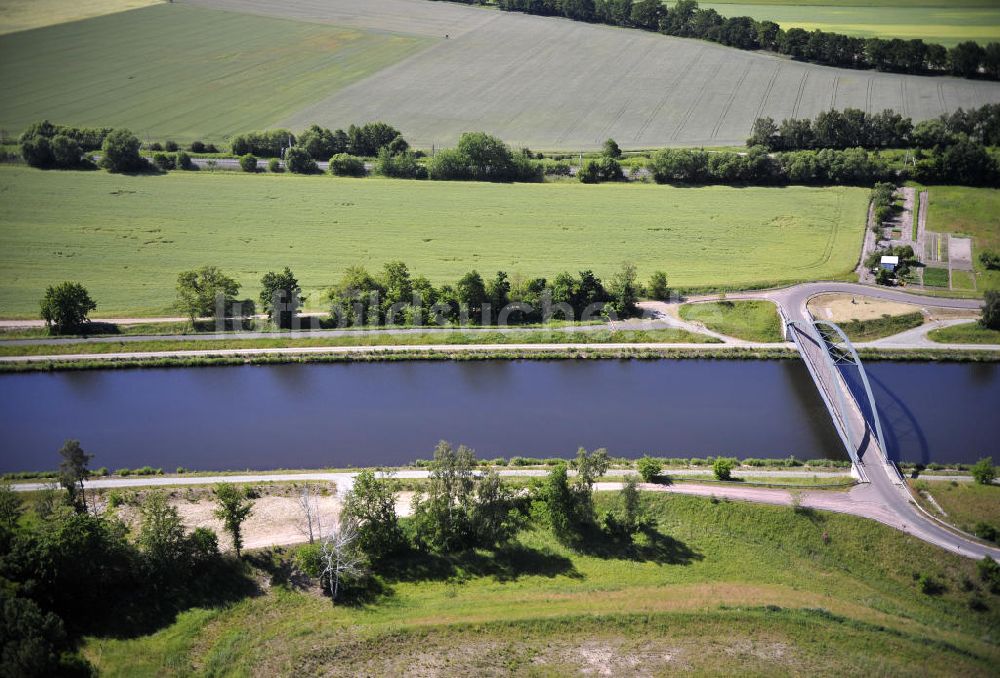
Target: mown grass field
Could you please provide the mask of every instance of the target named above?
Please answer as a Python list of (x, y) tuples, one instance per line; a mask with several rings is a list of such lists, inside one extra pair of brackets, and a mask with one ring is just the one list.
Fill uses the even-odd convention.
[(531, 184), (511, 185), (239, 174), (199, 172), (134, 177), (95, 172), (54, 172), (2, 167), (0, 179), (0, 316), (34, 316), (46, 286), (66, 279), (83, 281), (99, 305), (93, 317), (172, 314), (177, 273), (204, 264), (219, 265), (244, 285), (240, 294), (256, 296), (260, 277), (267, 271), (290, 265), (307, 292), (314, 293), (337, 282), (346, 266), (362, 264), (376, 270), (387, 260), (404, 259), (414, 275), (425, 275), (435, 283), (453, 282), (473, 267), (488, 276), (499, 268), (513, 274), (552, 277), (562, 270), (591, 270), (608, 279), (626, 259), (635, 262), (644, 280), (656, 269), (667, 270), (672, 287), (764, 285), (772, 282), (843, 277), (854, 268), (864, 230), (867, 190), (847, 188), (677, 188), (648, 185)]
[(129, 127), (143, 138), (189, 141), (198, 138), (220, 141), (232, 133), (270, 126), (304, 106), (401, 59), (426, 45), (424, 38), (385, 34), (163, 3), (151, 7), (7, 35), (0, 37), (0, 91), (0, 127), (13, 133), (44, 117), (56, 122), (88, 126)]
[[(688, 670), (697, 673), (868, 675), (990, 675), (1000, 658), (996, 635), (1000, 624), (1000, 599), (982, 590), (972, 561), (944, 552), (874, 522), (847, 516), (679, 496), (646, 495), (645, 500), (659, 519), (659, 532), (631, 548), (596, 541), (587, 553), (576, 553), (556, 543), (546, 529), (525, 531), (513, 547), (435, 562), (419, 557), (406, 558), (382, 578), (383, 594), (356, 606), (332, 606), (328, 599), (276, 582), (267, 593), (223, 609), (186, 611), (161, 632), (134, 639), (89, 638), (83, 649), (104, 675), (295, 675), (326, 673), (385, 675), (419, 672), (459, 675), (545, 675), (608, 671), (619, 676)], [(944, 587), (936, 596), (919, 592), (918, 576), (929, 576)], [(970, 599), (984, 600), (987, 611), (969, 610)]]
[(821, 30), (855, 36), (912, 39), (921, 39), (950, 46), (968, 40), (975, 40), (982, 44), (1000, 40), (1000, 7), (996, 2), (959, 0), (955, 2), (932, 0), (926, 2), (878, 1), (868, 3), (825, 0), (818, 2), (791, 0), (784, 2), (770, 2), (763, 0), (744, 2), (737, 0), (730, 2), (699, 3), (700, 7), (713, 8), (723, 16), (750, 16), (760, 20), (771, 20), (786, 28), (798, 27), (808, 30)]
[(783, 342), (782, 326), (775, 305), (767, 301), (723, 301), (721, 302), (695, 303), (681, 305), (679, 313), (683, 319), (702, 323), (706, 328), (735, 338), (757, 342)]
[(977, 289), (981, 292), (987, 289), (1000, 289), (1000, 271), (986, 269), (979, 260), (979, 254), (985, 250), (1000, 252), (1000, 190), (994, 189), (951, 186), (936, 186), (929, 189), (929, 209), (927, 217), (927, 230), (973, 237), (973, 264), (976, 275)]
[(30, 29), (128, 10), (155, 4), (163, 0), (89, 0), (85, 4), (71, 0), (1, 0), (0, 5), (0, 34)]

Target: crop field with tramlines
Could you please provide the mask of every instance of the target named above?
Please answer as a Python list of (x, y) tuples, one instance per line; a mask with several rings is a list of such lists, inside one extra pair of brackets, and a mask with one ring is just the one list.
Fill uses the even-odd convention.
[(829, 108), (893, 109), (916, 120), (1000, 100), (1000, 83), (846, 70), (800, 63), (761, 53), (744, 52), (710, 43), (637, 31), (426, 0), (290, 0), (278, 4), (256, 0), (189, 0), (0, 37), (0, 87), (7, 94), (0, 103), (0, 126), (10, 133), (41, 117), (68, 124), (127, 126), (151, 138), (220, 140), (248, 129), (286, 125), (298, 130), (314, 122), (333, 128), (380, 118), (391, 123), (418, 147), (452, 145), (463, 131), (485, 130), (511, 143), (547, 150), (593, 148), (611, 136), (626, 148), (743, 144), (756, 117), (810, 117)]

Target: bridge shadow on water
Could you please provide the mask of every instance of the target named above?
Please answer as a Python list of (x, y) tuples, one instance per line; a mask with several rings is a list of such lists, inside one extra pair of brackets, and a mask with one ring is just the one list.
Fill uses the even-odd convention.
[[(905, 461), (926, 464), (930, 463), (930, 450), (927, 438), (917, 418), (901, 397), (892, 390), (887, 383), (874, 376), (871, 371), (866, 370), (880, 421), (888, 458), (895, 462)], [(874, 429), (874, 417), (858, 369), (853, 365), (840, 365), (840, 370), (868, 425), (865, 435), (864, 445)]]

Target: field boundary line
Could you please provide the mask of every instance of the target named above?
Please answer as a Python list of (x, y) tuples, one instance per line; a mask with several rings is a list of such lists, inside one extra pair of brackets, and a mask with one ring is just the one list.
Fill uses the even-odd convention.
[(941, 109), (941, 114), (946, 115), (948, 111), (946, 106), (944, 93), (943, 90), (943, 83), (938, 82), (937, 85), (937, 90), (939, 102)]
[(666, 88), (666, 92), (662, 98), (635, 135), (634, 141), (638, 141), (646, 131), (651, 123), (659, 114), (666, 103), (674, 93), (677, 86), (684, 77), (689, 74), (694, 66), (701, 61), (701, 59), (707, 50), (706, 46), (702, 46), (699, 50), (695, 52), (683, 67), (679, 69), (677, 73)]
[(782, 68), (782, 64), (777, 64), (768, 84), (765, 89), (762, 97), (760, 101), (755, 115), (754, 122), (758, 119), (762, 117), (765, 107), (775, 83)]
[(833, 87), (831, 88), (831, 92), (830, 109), (835, 111), (836, 107), (836, 98), (838, 93), (841, 76), (837, 75), (834, 79)]
[[(675, 141), (687, 123), (694, 111), (700, 106), (708, 91), (707, 87), (702, 87), (697, 97), (694, 98), (683, 115), (680, 122), (671, 134), (670, 139)], [(713, 81), (722, 67), (723, 63), (719, 61), (710, 75), (705, 80), (707, 83)]]
[(806, 82), (809, 75), (809, 71), (805, 70), (800, 80), (796, 97), (793, 106), (791, 118), (798, 118), (799, 114), (798, 113)]
[(718, 137), (719, 132), (738, 94), (752, 67), (752, 62), (748, 62), (741, 76), (733, 88), (729, 98), (722, 110), (722, 112), (715, 126), (712, 131), (710, 138), (714, 140)]

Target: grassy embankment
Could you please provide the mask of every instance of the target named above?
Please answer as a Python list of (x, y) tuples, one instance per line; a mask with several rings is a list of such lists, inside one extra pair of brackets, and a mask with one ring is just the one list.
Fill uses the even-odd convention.
[(212, 10), (181, 4), (158, 3), (150, 7), (0, 37), (0, 88), (6, 94), (0, 102), (0, 125), (13, 133), (40, 119), (83, 126), (131, 127), (137, 133), (186, 142), (199, 138), (219, 142), (235, 132), (270, 127), (297, 110), (428, 46), (427, 38), (356, 30), (319, 23), (300, 22)]
[(852, 341), (870, 341), (894, 335), (907, 330), (921, 326), (924, 321), (923, 315), (918, 312), (901, 315), (888, 315), (880, 318), (861, 320), (852, 320), (838, 324)]
[[(598, 669), (630, 674), (679, 669), (715, 673), (738, 669), (749, 673), (902, 674), (918, 668), (923, 675), (988, 675), (1000, 660), (995, 629), (1000, 628), (1000, 599), (982, 590), (972, 561), (942, 551), (879, 524), (849, 516), (681, 496), (645, 495), (644, 500), (659, 520), (659, 530), (632, 547), (595, 539), (586, 553), (571, 552), (542, 528), (523, 532), (513, 547), (441, 559), (415, 555), (401, 559), (379, 577), (382, 591), (360, 605), (333, 605), (311, 589), (301, 590), (273, 569), (267, 592), (222, 609), (195, 609), (180, 613), (172, 624), (152, 635), (129, 639), (87, 638), (83, 650), (105, 675), (180, 675), (196, 671), (208, 674), (298, 675), (326, 671), (383, 675), (419, 670), (464, 674), (571, 673)], [(934, 594), (922, 593), (918, 579), (923, 575), (939, 586)], [(987, 610), (969, 610), (973, 600), (984, 602)]]
[[(976, 287), (979, 293), (988, 289), (1000, 289), (1000, 270), (987, 270), (979, 259), (979, 254), (985, 250), (1000, 252), (1000, 222), (997, 215), (1000, 215), (1000, 191), (994, 189), (947, 186), (934, 186), (929, 189), (929, 204), (927, 218), (927, 230), (971, 237), (973, 241), (973, 263), (976, 279)], [(972, 285), (965, 279), (957, 281), (956, 289), (971, 289)], [(927, 273), (937, 269), (924, 269), (925, 284), (932, 284), (927, 282)], [(937, 282), (947, 287), (947, 278)]]
[(984, 485), (972, 482), (940, 481), (918, 479), (908, 481), (915, 490), (929, 494), (946, 515), (942, 516), (932, 503), (921, 497), (921, 503), (929, 512), (970, 533), (976, 532), (977, 523), (987, 523), (1000, 531), (1000, 485)]
[(760, 287), (793, 280), (847, 277), (855, 265), (868, 193), (856, 188), (675, 188), (655, 185), (491, 184), (210, 173), (173, 173), (163, 176), (119, 176), (98, 172), (49, 172), (0, 166), (0, 307), (0, 316), (35, 317), (45, 286), (68, 278), (84, 283), (99, 306), (93, 317), (172, 315), (177, 273), (204, 264), (216, 264), (243, 284), (240, 296), (257, 297), (261, 274), (289, 265), (317, 310), (324, 310), (320, 292), (337, 281), (348, 266), (362, 264), (376, 270), (388, 260), (403, 259), (414, 275), (426, 275), (434, 284), (452, 283), (473, 267), (486, 277), (496, 271), (551, 278), (561, 271), (592, 270), (607, 281), (626, 259), (634, 261), (643, 280), (657, 269), (667, 270), (672, 286), (682, 289)]
[(970, 323), (941, 328), (930, 331), (927, 336), (930, 340), (941, 343), (968, 344), (1000, 344), (1000, 331), (984, 328), (977, 322)]
[(117, 342), (113, 341), (77, 344), (49, 344), (22, 346), (0, 345), (0, 356), (89, 354), (243, 349), (262, 348), (300, 348), (309, 347), (376, 346), (501, 344), (556, 344), (571, 343), (590, 344), (613, 343), (687, 343), (710, 344), (719, 342), (715, 338), (675, 329), (623, 331), (599, 330), (592, 331), (504, 332), (448, 333), (366, 334), (320, 338), (289, 339), (280, 337), (262, 339), (180, 340)]
[(722, 0), (717, 2), (698, 3), (703, 8), (713, 8), (723, 16), (750, 16), (760, 20), (776, 21), (783, 29), (798, 27), (809, 31), (818, 30), (862, 37), (917, 39), (951, 46), (964, 41), (973, 40), (983, 44), (1000, 40), (1000, 7), (992, 0), (959, 0), (955, 2), (932, 0), (909, 2), (902, 0), (878, 0), (874, 2), (830, 0)]
[(722, 301), (714, 302), (683, 304), (678, 311), (684, 320), (698, 322), (713, 331), (742, 340), (758, 342), (783, 342), (781, 322), (774, 304), (767, 301)]

